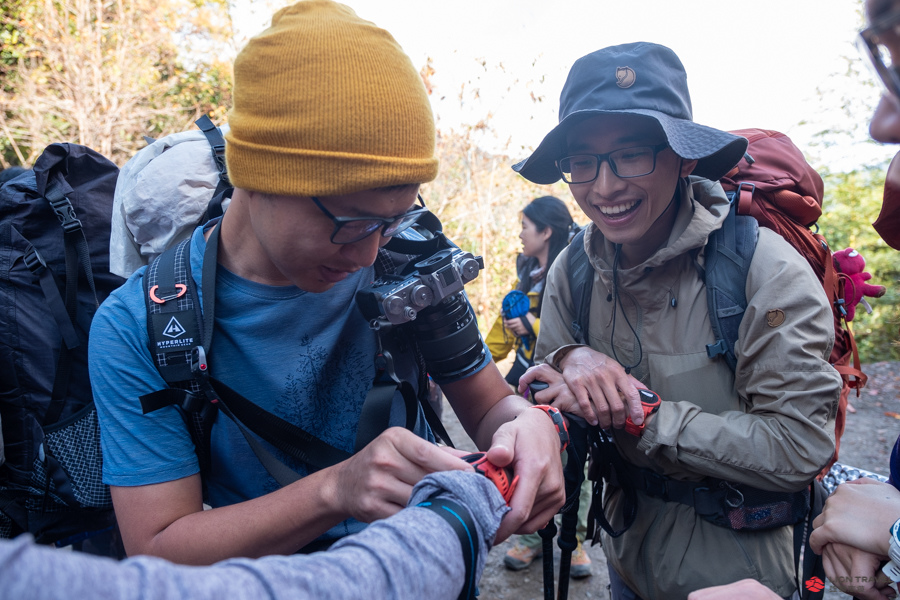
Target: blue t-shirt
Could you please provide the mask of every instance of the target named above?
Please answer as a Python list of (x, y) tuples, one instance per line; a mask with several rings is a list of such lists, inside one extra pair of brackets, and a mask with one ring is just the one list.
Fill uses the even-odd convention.
[[(251, 401), (341, 450), (353, 451), (360, 412), (374, 377), (375, 336), (357, 307), (355, 294), (374, 280), (374, 268), (361, 269), (322, 294), (309, 293), (292, 286), (269, 286), (244, 279), (217, 265), (214, 333), (208, 354), (210, 374)], [(152, 360), (148, 349), (147, 320), (141, 268), (104, 302), (92, 322), (89, 351), (91, 379), (101, 428), (104, 482), (116, 486), (137, 486), (171, 481), (200, 472), (191, 437), (177, 408), (168, 407), (143, 415), (138, 397), (167, 387)], [(217, 508), (271, 493), (280, 487), (264, 468), (232, 421), (220, 413), (212, 430), (210, 475), (206, 480), (209, 504)], [(191, 269), (200, 294), (203, 254), (206, 246), (201, 227), (196, 229), (191, 240)], [(400, 394), (396, 393), (391, 413), (391, 425), (404, 426), (406, 411)], [(411, 361), (396, 361), (398, 376), (416, 386), (416, 370)], [(345, 522), (324, 536), (332, 539), (363, 528), (358, 522)], [(434, 440), (420, 410), (415, 432), (423, 438)], [(308, 470), (268, 445), (268, 449), (303, 476)]]

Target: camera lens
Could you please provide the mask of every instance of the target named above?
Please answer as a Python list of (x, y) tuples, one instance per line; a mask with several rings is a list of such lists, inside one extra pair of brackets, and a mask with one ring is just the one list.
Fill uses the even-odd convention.
[(415, 332), (415, 336), (429, 373), (436, 378), (451, 378), (465, 376), (480, 365), (484, 356), (484, 346), (473, 314), (462, 292), (450, 296), (438, 305), (420, 311), (416, 320), (412, 322)]

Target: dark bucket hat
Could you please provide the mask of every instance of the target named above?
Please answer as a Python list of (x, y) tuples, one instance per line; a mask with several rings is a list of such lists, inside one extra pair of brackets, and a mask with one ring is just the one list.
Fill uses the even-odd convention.
[(531, 182), (548, 185), (559, 180), (560, 175), (555, 163), (565, 152), (565, 136), (573, 125), (595, 115), (624, 113), (642, 115), (655, 119), (661, 126), (673, 151), (685, 160), (699, 159), (693, 174), (716, 180), (725, 174), (742, 158), (748, 143), (746, 139), (726, 132), (694, 123), (686, 73), (680, 60), (671, 49), (657, 44), (639, 42), (604, 48), (578, 59), (572, 67), (560, 96), (559, 123), (545, 138), (530, 157), (511, 167)]

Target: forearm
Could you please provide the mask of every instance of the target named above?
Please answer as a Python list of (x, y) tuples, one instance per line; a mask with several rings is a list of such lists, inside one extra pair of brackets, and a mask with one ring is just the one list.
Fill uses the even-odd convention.
[[(119, 518), (128, 555), (145, 554), (161, 557), (180, 564), (207, 565), (232, 557), (258, 557), (273, 554), (292, 554), (350, 515), (341, 513), (334, 499), (333, 467), (310, 475), (290, 485), (269, 494), (236, 504), (211, 509), (188, 512), (155, 533), (128, 526), (141, 516), (130, 512), (127, 519)], [(117, 515), (121, 505), (129, 503), (116, 501)], [(181, 497), (174, 494), (170, 498)]]
[[(120, 562), (84, 554), (59, 551), (35, 545), (23, 537), (11, 542), (0, 541), (0, 578), (3, 594), (13, 598), (38, 597), (47, 600), (87, 597), (146, 600), (176, 598), (210, 599), (321, 598), (347, 599), (390, 598), (457, 598), (465, 570), (458, 538), (447, 522), (428, 509), (414, 508), (372, 525), (363, 532), (339, 542), (332, 551), (310, 555), (272, 556), (257, 560), (235, 559), (206, 568), (180, 566), (152, 557), (139, 557)], [(473, 575), (477, 581), (503, 514), (509, 509), (488, 480), (470, 473), (438, 473), (422, 483), (410, 504), (414, 504), (436, 492), (469, 508), (477, 529), (478, 559)]]

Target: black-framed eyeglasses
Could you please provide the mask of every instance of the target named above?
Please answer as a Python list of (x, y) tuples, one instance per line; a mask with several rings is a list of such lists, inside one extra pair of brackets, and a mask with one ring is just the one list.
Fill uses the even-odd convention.
[(608, 162), (613, 173), (619, 178), (630, 178), (643, 176), (652, 173), (655, 169), (656, 158), (658, 153), (669, 146), (667, 142), (655, 145), (639, 146), (621, 149), (605, 154), (580, 154), (563, 157), (557, 161), (557, 167), (564, 181), (570, 184), (588, 183), (594, 181), (599, 174), (600, 166), (604, 161)]
[(894, 96), (894, 98), (900, 100), (900, 67), (894, 65), (890, 49), (884, 40), (886, 32), (892, 35), (894, 44), (900, 44), (900, 10), (895, 10), (871, 22), (870, 26), (860, 31), (857, 41), (857, 46), (861, 53), (866, 57), (887, 92)]
[(317, 197), (311, 197), (313, 203), (334, 223), (334, 229), (330, 239), (333, 244), (350, 244), (361, 240), (381, 229), (381, 237), (393, 237), (416, 223), (427, 210), (421, 195), (417, 195), (418, 206), (401, 215), (392, 218), (368, 217), (336, 217), (322, 205)]

